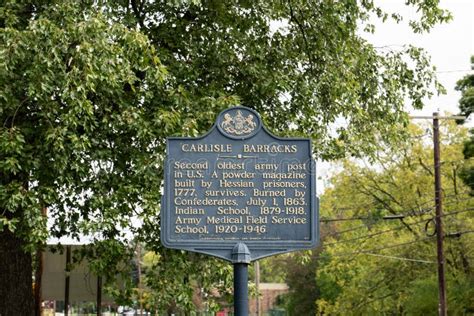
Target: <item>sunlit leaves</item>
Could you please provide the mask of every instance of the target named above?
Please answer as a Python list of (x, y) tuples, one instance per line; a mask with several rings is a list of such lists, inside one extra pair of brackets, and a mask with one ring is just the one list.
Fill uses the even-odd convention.
[[(332, 187), (321, 197), (322, 203), (321, 208), (322, 216), (333, 218), (337, 221), (322, 224), (323, 248), (317, 273), (322, 296), (317, 300), (318, 312), (337, 315), (352, 314), (380, 314), (393, 312), (413, 315), (432, 313), (437, 310), (436, 258), (436, 248), (434, 234), (434, 207), (432, 142), (429, 125), (421, 127), (410, 126), (410, 141), (395, 150), (380, 152), (373, 165), (362, 161), (345, 162), (343, 171), (332, 177)], [(467, 187), (459, 181), (459, 172), (465, 163), (462, 153), (463, 142), (466, 138), (466, 129), (457, 127), (453, 122), (443, 122), (441, 130), (442, 173), (444, 218), (443, 222), (445, 234), (449, 236), (444, 239), (448, 285), (448, 305), (453, 305), (460, 315), (474, 306), (460, 290), (472, 284), (471, 257), (473, 236), (472, 229), (474, 222), (474, 200), (468, 194)], [(452, 232), (461, 232), (458, 239), (453, 237)], [(401, 215), (399, 219), (392, 218)]]
[[(369, 155), (375, 151), (378, 143), (392, 143), (402, 135), (406, 124), (404, 113), (405, 100), (409, 100), (415, 108), (421, 108), (425, 97), (430, 95), (433, 88), (440, 88), (428, 64), (429, 60), (423, 52), (411, 47), (397, 51), (372, 47), (358, 33), (359, 22), (366, 22), (373, 13), (385, 19), (389, 16), (371, 1), (338, 3), (322, 1), (317, 3), (304, 1), (275, 2), (261, 1), (246, 3), (210, 1), (196, 5), (189, 2), (179, 8), (165, 1), (149, 3), (144, 2), (133, 10), (113, 4), (108, 9), (114, 16), (118, 14), (127, 24), (136, 25), (158, 46), (158, 53), (168, 68), (172, 79), (170, 83), (178, 93), (172, 102), (177, 109), (182, 109), (199, 122), (198, 133), (204, 133), (212, 123), (206, 109), (218, 112), (223, 106), (210, 105), (207, 100), (225, 95), (237, 96), (242, 104), (255, 108), (262, 113), (265, 123), (273, 130), (283, 135), (309, 135), (314, 139), (316, 153), (326, 159), (351, 155)], [(447, 14), (433, 3), (412, 0), (409, 4), (420, 8), (421, 17), (428, 19), (423, 24), (424, 31), (435, 23), (447, 20)], [(186, 135), (193, 135), (190, 126)], [(340, 124), (345, 128), (332, 129)], [(395, 21), (402, 18), (393, 14)]]

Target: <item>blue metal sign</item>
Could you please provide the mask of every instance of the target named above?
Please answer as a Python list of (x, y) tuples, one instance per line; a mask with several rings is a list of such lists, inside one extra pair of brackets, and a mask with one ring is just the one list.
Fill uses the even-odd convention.
[(265, 129), (257, 112), (247, 107), (233, 107), (220, 113), (214, 126), (206, 135), (196, 138), (174, 137), (168, 138), (165, 168), (165, 181), (161, 215), (161, 239), (164, 246), (208, 254), (234, 262), (246, 262), (274, 254), (315, 247), (319, 239), (318, 216), (318, 200), (316, 196), (315, 163), (311, 155), (311, 140), (301, 138), (278, 138)]

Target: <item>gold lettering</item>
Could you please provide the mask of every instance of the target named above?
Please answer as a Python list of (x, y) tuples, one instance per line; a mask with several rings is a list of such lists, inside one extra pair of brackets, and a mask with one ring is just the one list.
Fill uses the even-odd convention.
[(202, 199), (196, 198), (197, 197), (192, 198), (188, 198), (177, 196), (179, 197), (175, 197), (173, 201), (175, 205), (180, 206), (233, 206), (237, 206), (238, 204), (236, 200), (234, 199), (213, 199), (206, 197)]
[(279, 181), (275, 179), (271, 181), (264, 181), (263, 184), (263, 189), (280, 188), (301, 188), (305, 189), (307, 185), (303, 182), (299, 182)]
[(262, 175), (264, 179), (276, 179), (279, 181), (283, 179), (305, 179), (306, 177), (306, 173), (288, 172), (290, 173), (269, 173), (263, 172)]
[(245, 171), (243, 172), (223, 172), (222, 175), (223, 179), (236, 179), (234, 178), (243, 179), (250, 179), (255, 177), (255, 173)]
[(253, 195), (256, 197), (285, 197), (286, 195), (286, 189), (281, 190), (269, 191), (267, 190), (253, 189)]
[(276, 171), (278, 167), (278, 164), (272, 163), (259, 163), (255, 164), (255, 170), (261, 170), (261, 171), (265, 170)]
[(191, 206), (185, 207), (177, 207), (176, 205), (175, 210), (175, 214), (190, 215), (204, 215), (205, 213), (204, 209), (200, 208), (192, 208)]
[(233, 188), (233, 187), (240, 188), (252, 188), (255, 186), (254, 182), (245, 181), (239, 180), (235, 181), (225, 180), (219, 180), (220, 187)]
[(239, 163), (235, 163), (230, 161), (221, 161), (217, 163), (217, 169), (236, 170), (242, 170), (245, 168), (244, 163), (244, 162)]
[(246, 216), (246, 223), (249, 224), (267, 224), (268, 222), (268, 217), (266, 216)]
[(248, 153), (296, 153), (298, 149), (297, 145), (292, 145), (272, 144), (244, 144), (243, 148), (243, 152)]
[(197, 227), (193, 227), (186, 225), (187, 226), (177, 225), (174, 230), (175, 234), (209, 234), (207, 226)]
[(298, 217), (292, 216), (294, 217), (285, 218), (274, 216), (272, 216), (272, 224), (305, 224), (307, 223), (307, 219), (302, 217)]
[(249, 208), (248, 207), (242, 208), (223, 207), (218, 207), (217, 210), (217, 214), (220, 215), (245, 215), (250, 214)]
[(209, 224), (239, 224), (243, 223), (243, 218), (242, 216), (234, 217), (229, 217), (227, 216), (221, 217), (209, 216), (211, 217), (207, 217), (206, 223)]
[(246, 196), (245, 191), (243, 190), (231, 190), (227, 189), (225, 190), (206, 190), (205, 192), (205, 196), (216, 197), (232, 196), (239, 197)]
[(178, 224), (186, 224), (199, 225), (202, 219), (203, 218), (190, 218), (178, 216), (176, 219), (175, 223)]
[(175, 169), (193, 169), (198, 170), (202, 169), (203, 170), (207, 170), (209, 165), (208, 161), (200, 162), (182, 162), (176, 161), (174, 164)]
[(289, 164), (287, 167), (288, 171), (293, 171), (306, 170), (306, 164), (302, 163), (297, 163), (293, 164)]
[(232, 145), (230, 144), (194, 144), (184, 143), (180, 145), (183, 152), (202, 152), (206, 153), (207, 152), (228, 153), (232, 152)]

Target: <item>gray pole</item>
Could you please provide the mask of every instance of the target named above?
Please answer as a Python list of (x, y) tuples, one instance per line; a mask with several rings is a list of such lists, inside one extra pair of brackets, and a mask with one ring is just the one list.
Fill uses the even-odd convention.
[(248, 263), (235, 263), (234, 266), (234, 308), (235, 316), (248, 316)]
[(259, 260), (255, 261), (254, 270), (255, 268), (255, 282), (257, 291), (256, 302), (256, 314), (257, 316), (261, 316), (260, 307), (260, 271)]
[(251, 258), (249, 248), (243, 243), (239, 242), (233, 247), (231, 255), (232, 259), (234, 274), (234, 316), (248, 316), (248, 309), (249, 305), (248, 298), (248, 267)]
[(446, 292), (445, 273), (445, 263), (443, 249), (443, 238), (442, 215), (442, 203), (440, 159), (439, 121), (438, 113), (433, 113), (433, 129), (434, 151), (435, 184), (436, 221), (437, 243), (438, 278), (439, 288), (439, 316), (447, 316)]

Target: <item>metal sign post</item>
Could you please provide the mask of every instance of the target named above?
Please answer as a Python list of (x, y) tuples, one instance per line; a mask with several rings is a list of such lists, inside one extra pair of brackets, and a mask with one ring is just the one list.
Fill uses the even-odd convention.
[(234, 266), (234, 312), (236, 316), (248, 316), (248, 264), (244, 263), (235, 263)]
[(234, 248), (232, 252), (232, 258), (234, 274), (234, 311), (236, 316), (248, 316), (248, 265), (250, 262), (250, 253), (247, 247), (244, 243), (238, 243)]
[(258, 113), (246, 107), (233, 107), (221, 112), (211, 130), (204, 136), (195, 138), (171, 137), (167, 139), (167, 158), (165, 164), (164, 192), (161, 205), (161, 241), (166, 247), (203, 253), (227, 260), (234, 263), (235, 308), (236, 315), (248, 315), (247, 277), (248, 264), (253, 260), (280, 253), (315, 247), (319, 239), (318, 216), (318, 200), (316, 196), (315, 163), (312, 157), (311, 140), (303, 138), (282, 138), (272, 135), (263, 125)]

